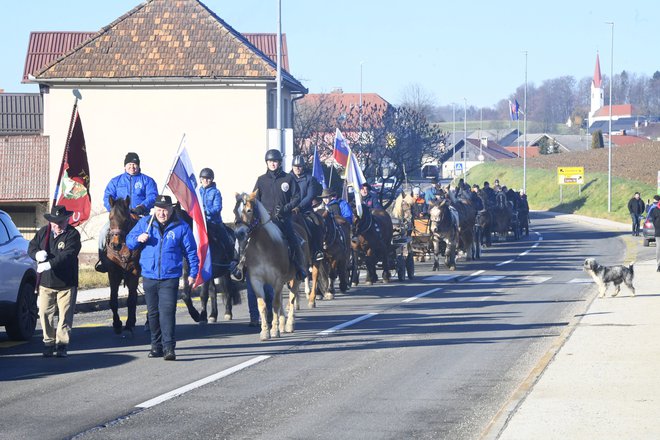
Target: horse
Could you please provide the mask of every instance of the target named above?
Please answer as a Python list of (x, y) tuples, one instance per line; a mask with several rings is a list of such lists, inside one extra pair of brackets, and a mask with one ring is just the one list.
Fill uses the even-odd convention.
[[(268, 212), (257, 198), (257, 192), (236, 194), (236, 204), (234, 210), (237, 228), (235, 232), (239, 245), (241, 262), (246, 268), (251, 286), (256, 296), (261, 322), (260, 340), (264, 341), (272, 338), (279, 338), (282, 332), (293, 332), (295, 320), (294, 310), (295, 298), (300, 282), (296, 278), (296, 268), (289, 258), (288, 244), (283, 233), (277, 225), (273, 223)], [(268, 319), (268, 313), (266, 305), (266, 286), (270, 286), (273, 290), (272, 309), (272, 326)], [(287, 282), (290, 291), (288, 313), (285, 318), (282, 300), (282, 288)]]
[(493, 218), (492, 207), (489, 206), (488, 199), (483, 190), (478, 190), (477, 195), (481, 200), (484, 208), (478, 211), (475, 221), (476, 225), (481, 229), (480, 243), (488, 247), (492, 245), (491, 235), (493, 226)]
[[(393, 227), (391, 219), (388, 213), (382, 209), (370, 209), (363, 205), (363, 214), (360, 218), (354, 210), (353, 233), (353, 237), (351, 241), (351, 246), (354, 253), (354, 264), (357, 265), (357, 257), (363, 256), (367, 269), (367, 275), (366, 284), (369, 285), (377, 281), (376, 267), (377, 261), (382, 261), (383, 272), (382, 275), (384, 283), (389, 283), (391, 278), (389, 260), (393, 231)], [(358, 283), (359, 277), (358, 271), (354, 270), (352, 282), (355, 287)]]
[(492, 209), (492, 217), (493, 221), (492, 226), (492, 232), (496, 234), (499, 237), (506, 237), (511, 225), (512, 217), (513, 219), (513, 209), (508, 201), (507, 202), (505, 197), (497, 197), (498, 204)]
[(327, 210), (321, 210), (320, 213), (325, 225), (324, 244), (325, 253), (329, 267), (329, 277), (328, 290), (324, 295), (324, 299), (333, 299), (335, 294), (334, 284), (337, 277), (339, 278), (339, 288), (342, 293), (346, 293), (348, 289), (348, 266), (351, 249), (350, 244), (350, 224), (343, 217), (334, 215)]
[[(197, 312), (192, 303), (191, 296), (192, 288), (187, 281), (189, 269), (184, 263), (184, 286), (182, 298), (187, 307), (190, 314), (194, 321), (199, 323), (216, 322), (218, 314), (217, 301), (217, 293), (221, 291), (225, 309), (224, 320), (232, 320), (232, 306), (241, 304), (240, 292), (236, 283), (230, 277), (229, 265), (234, 255), (234, 250), (230, 243), (234, 239), (232, 230), (228, 228), (229, 238), (228, 243), (223, 242), (219, 225), (207, 223), (207, 229), (211, 259), (212, 277), (203, 283), (200, 293), (201, 312)], [(177, 203), (175, 207), (176, 215), (192, 228), (193, 221), (189, 214)], [(212, 313), (208, 314), (207, 306), (210, 299)]]
[(474, 238), (476, 211), (471, 201), (463, 197), (456, 196), (450, 191), (449, 193), (452, 206), (457, 210), (459, 218), (459, 241), (458, 248), (464, 251), (466, 256), (466, 260), (470, 260), (475, 258)]
[(432, 203), (429, 213), (430, 215), (430, 229), (432, 236), (432, 241), (434, 257), (433, 271), (439, 270), (440, 266), (439, 261), (439, 256), (441, 253), (442, 242), (446, 243), (446, 248), (444, 252), (446, 267), (452, 270), (456, 270), (456, 250), (458, 246), (459, 238), (459, 229), (460, 221), (458, 212), (451, 205), (447, 199)]
[(113, 317), (113, 328), (116, 334), (122, 334), (122, 321), (118, 313), (119, 302), (118, 297), (119, 287), (122, 281), (128, 289), (127, 308), (128, 315), (123, 330), (132, 333), (136, 323), (136, 314), (138, 293), (137, 289), (141, 272), (139, 261), (141, 250), (130, 251), (126, 243), (126, 236), (137, 222), (138, 218), (130, 213), (130, 198), (116, 200), (110, 196), (109, 201), (111, 208), (109, 215), (109, 230), (105, 240), (104, 263), (107, 268), (110, 290), (110, 306)]
[[(324, 278), (327, 278), (325, 268), (323, 261), (319, 261), (311, 259), (312, 250), (310, 242), (311, 238), (310, 234), (317, 233), (322, 236), (325, 231), (316, 231), (321, 228), (317, 225), (308, 225), (304, 214), (297, 213), (292, 215), (292, 219), (295, 233), (303, 240), (302, 248), (305, 259), (305, 267), (311, 268), (311, 288), (309, 287), (310, 275), (304, 281), (304, 287), (308, 302), (309, 308), (315, 308), (317, 292), (325, 289), (319, 289), (319, 284), (324, 284)], [(306, 215), (316, 215), (314, 212)], [(299, 303), (295, 302), (297, 309)]]

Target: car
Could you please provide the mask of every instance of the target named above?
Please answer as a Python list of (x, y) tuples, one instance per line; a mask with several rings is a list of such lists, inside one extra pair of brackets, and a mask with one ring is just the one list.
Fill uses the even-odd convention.
[(36, 327), (37, 317), (37, 297), (35, 293), (35, 289), (37, 278), (36, 268), (37, 264), (27, 253), (29, 243), (22, 235), (9, 216), (5, 211), (0, 210), (0, 281), (0, 326), (5, 326), (8, 337), (13, 340), (29, 340), (33, 335)]
[[(656, 242), (655, 235), (655, 229), (653, 223), (647, 218), (643, 220), (642, 228), (643, 246), (648, 247), (651, 242)], [(658, 244), (656, 243), (656, 247)]]

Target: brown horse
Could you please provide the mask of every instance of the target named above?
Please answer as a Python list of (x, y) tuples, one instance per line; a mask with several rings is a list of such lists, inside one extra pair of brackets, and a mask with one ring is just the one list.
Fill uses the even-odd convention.
[[(321, 273), (325, 273), (323, 261), (318, 261), (311, 258), (312, 251), (311, 247), (310, 236), (315, 230), (306, 225), (305, 214), (293, 214), (292, 219), (295, 232), (303, 241), (302, 249), (305, 260), (305, 267), (311, 268), (311, 289), (309, 286), (310, 277), (305, 278), (304, 286), (310, 308), (316, 308), (316, 297), (319, 290), (319, 284), (322, 280)], [(298, 303), (297, 301), (295, 304), (298, 309)], [(313, 213), (307, 215), (317, 215)], [(323, 230), (318, 233), (322, 234)], [(295, 299), (298, 299), (296, 294)]]
[[(363, 205), (363, 214), (360, 218), (354, 210), (353, 238), (351, 242), (355, 260), (363, 259), (367, 268), (367, 275), (366, 284), (369, 285), (377, 281), (376, 264), (381, 260), (383, 269), (383, 282), (389, 283), (391, 277), (390, 270), (389, 258), (393, 232), (393, 228), (391, 219), (388, 213), (382, 209), (370, 209)], [(357, 286), (359, 278), (359, 271), (354, 270), (352, 284)], [(357, 261), (353, 264), (357, 265)]]
[[(260, 340), (264, 341), (274, 337), (280, 337), (281, 332), (293, 332), (295, 322), (294, 309), (296, 293), (300, 282), (295, 278), (296, 267), (290, 260), (286, 238), (278, 226), (272, 222), (269, 213), (256, 198), (257, 192), (249, 194), (236, 194), (236, 205), (234, 209), (237, 227), (235, 231), (236, 237), (239, 243), (241, 261), (248, 273), (249, 281), (256, 296), (261, 322)], [(282, 301), (282, 288), (287, 281), (290, 291), (288, 317), (285, 317)], [(272, 301), (272, 326), (269, 320), (266, 302), (266, 286), (270, 286), (274, 293)]]
[(118, 298), (118, 291), (122, 280), (128, 289), (127, 307), (128, 314), (124, 330), (132, 333), (136, 324), (137, 290), (141, 269), (139, 264), (140, 250), (130, 251), (126, 243), (126, 237), (138, 219), (130, 214), (130, 198), (114, 200), (111, 196), (109, 200), (111, 207), (109, 215), (110, 228), (105, 240), (106, 245), (104, 262), (107, 268), (110, 287), (110, 306), (113, 316), (113, 330), (120, 335), (122, 331), (122, 322), (118, 312), (119, 303)]
[(329, 278), (328, 289), (324, 296), (324, 299), (333, 299), (335, 294), (334, 284), (337, 277), (339, 278), (339, 288), (342, 293), (346, 293), (348, 289), (348, 265), (351, 251), (350, 242), (350, 224), (343, 217), (334, 215), (327, 210), (323, 210), (319, 212), (323, 219), (325, 226), (324, 245), (326, 258), (329, 266)]

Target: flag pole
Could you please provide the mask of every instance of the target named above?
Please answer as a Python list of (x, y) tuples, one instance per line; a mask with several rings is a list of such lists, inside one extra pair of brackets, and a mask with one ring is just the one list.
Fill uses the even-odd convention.
[(77, 107), (78, 101), (81, 97), (80, 92), (76, 89), (74, 89), (73, 92), (75, 99), (70, 120), (70, 122), (65, 143), (65, 146), (55, 188), (52, 205), (53, 206), (57, 203), (57, 199), (59, 192), (62, 176), (68, 153), (74, 123), (77, 112)]
[[(175, 166), (182, 148), (186, 135), (185, 133), (184, 133), (179, 144), (175, 157), (169, 169), (168, 173), (159, 193), (162, 194), (167, 186), (167, 184)], [(147, 228), (147, 234), (150, 231), (155, 217), (156, 216), (152, 215)]]

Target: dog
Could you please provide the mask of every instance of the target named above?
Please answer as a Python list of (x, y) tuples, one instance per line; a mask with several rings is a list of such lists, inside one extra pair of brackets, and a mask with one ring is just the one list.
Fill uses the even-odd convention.
[(623, 282), (631, 291), (633, 296), (635, 296), (635, 289), (633, 285), (634, 271), (633, 267), (634, 262), (627, 266), (622, 265), (610, 266), (604, 266), (600, 264), (593, 258), (587, 258), (584, 262), (583, 268), (585, 272), (589, 273), (599, 288), (599, 297), (604, 297), (609, 284), (613, 282), (615, 290), (612, 296), (617, 296), (620, 291), (620, 286)]

